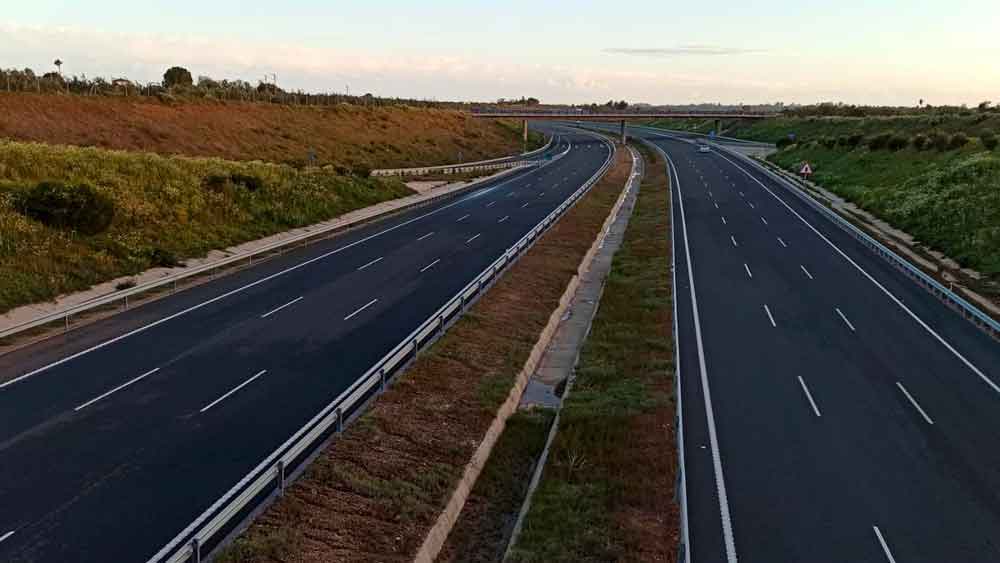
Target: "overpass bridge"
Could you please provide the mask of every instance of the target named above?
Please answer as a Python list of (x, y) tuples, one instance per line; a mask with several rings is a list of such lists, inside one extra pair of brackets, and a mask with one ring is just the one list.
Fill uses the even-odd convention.
[(721, 132), (721, 120), (728, 119), (757, 120), (778, 117), (778, 113), (728, 112), (615, 112), (593, 113), (565, 111), (561, 112), (551, 111), (474, 111), (470, 113), (475, 118), (510, 119), (523, 119), (523, 138), (526, 144), (528, 137), (528, 120), (563, 120), (586, 121), (620, 121), (621, 142), (626, 143), (626, 122), (632, 120), (665, 119), (669, 118), (678, 119), (715, 119), (715, 132)]

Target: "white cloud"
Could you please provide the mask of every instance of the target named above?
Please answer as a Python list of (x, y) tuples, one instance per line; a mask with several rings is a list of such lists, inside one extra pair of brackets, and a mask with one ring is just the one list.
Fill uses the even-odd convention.
[(662, 48), (604, 48), (605, 53), (657, 57), (680, 56), (705, 56), (738, 55), (764, 52), (762, 50), (708, 45), (681, 45), (676, 47)]

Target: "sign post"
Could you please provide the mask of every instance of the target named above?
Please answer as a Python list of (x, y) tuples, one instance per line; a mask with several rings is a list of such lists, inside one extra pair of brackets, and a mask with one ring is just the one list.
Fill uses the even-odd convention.
[(812, 168), (808, 162), (804, 162), (799, 172), (803, 179), (807, 180), (813, 173)]

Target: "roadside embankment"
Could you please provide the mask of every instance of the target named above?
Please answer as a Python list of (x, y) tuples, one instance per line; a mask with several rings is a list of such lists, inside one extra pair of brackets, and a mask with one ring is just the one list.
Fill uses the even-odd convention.
[(619, 151), (615, 166), (571, 209), (437, 342), (354, 424), (328, 446), (283, 497), (263, 513), (217, 560), (229, 563), (248, 562), (412, 561), (441, 514), (494, 421), (500, 406), (508, 402), (517, 379), (562, 300), (566, 288), (575, 275), (621, 191), (630, 168), (626, 151)]

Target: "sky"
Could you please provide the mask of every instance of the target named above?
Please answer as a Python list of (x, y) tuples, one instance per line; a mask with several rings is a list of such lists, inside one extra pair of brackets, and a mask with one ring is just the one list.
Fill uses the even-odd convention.
[(197, 75), (258, 81), (275, 73), (282, 88), (429, 99), (483, 101), (531, 96), (550, 103), (589, 103), (616, 99), (657, 104), (719, 103), (813, 103), (826, 101), (875, 105), (976, 104), (987, 99), (1000, 103), (1000, 0), (808, 0), (596, 1), (554, 2), (508, 0), (504, 2), (371, 0), (345, 2), (310, 0), (147, 0), (5, 0), (0, 15), (0, 67), (51, 71), (54, 58), (63, 60), (63, 73), (158, 82), (167, 66), (180, 65)]

